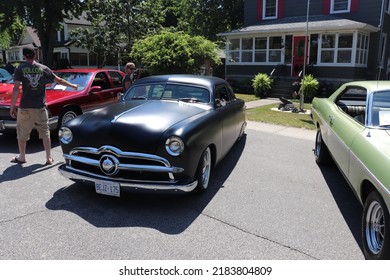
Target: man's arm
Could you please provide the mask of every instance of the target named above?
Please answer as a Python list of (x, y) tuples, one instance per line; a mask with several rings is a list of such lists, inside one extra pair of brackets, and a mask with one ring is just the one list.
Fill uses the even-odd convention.
[(16, 119), (17, 115), (16, 108), (16, 103), (20, 89), (20, 81), (16, 81), (15, 79), (14, 84), (14, 85), (12, 93), (12, 99), (11, 103), (10, 112), (11, 117)]
[(71, 87), (75, 89), (76, 91), (78, 87), (78, 85), (77, 84), (73, 84), (64, 79), (61, 78), (54, 74), (54, 81), (58, 84)]

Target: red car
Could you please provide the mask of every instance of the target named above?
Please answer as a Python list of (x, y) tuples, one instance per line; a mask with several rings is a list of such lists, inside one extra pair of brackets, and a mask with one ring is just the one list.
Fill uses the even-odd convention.
[[(56, 75), (71, 82), (79, 85), (77, 90), (72, 88), (60, 85), (54, 82), (46, 85), (46, 102), (49, 113), (49, 125), (52, 130), (58, 129), (66, 122), (87, 111), (98, 108), (117, 101), (118, 99), (117, 95), (122, 92), (122, 80), (125, 74), (122, 71), (110, 69), (66, 69), (53, 71)], [(11, 88), (9, 85), (9, 90), (5, 90), (5, 92), (0, 94), (0, 132), (16, 128), (16, 120), (12, 118), (9, 113), (11, 101), (13, 83)], [(19, 97), (16, 105), (18, 106), (21, 95)]]
[[(13, 89), (14, 85), (14, 82), (12, 78), (11, 80), (6, 83), (0, 83), (0, 101), (2, 101), (2, 98), (3, 94), (12, 94)], [(20, 92), (22, 88), (20, 85)]]

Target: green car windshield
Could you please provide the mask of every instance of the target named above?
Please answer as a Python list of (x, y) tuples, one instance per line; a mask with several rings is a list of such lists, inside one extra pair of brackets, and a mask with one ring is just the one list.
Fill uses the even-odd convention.
[(210, 103), (210, 95), (209, 91), (205, 88), (187, 85), (173, 84), (166, 84), (162, 83), (160, 84), (146, 84), (136, 85), (130, 88), (126, 93), (123, 99), (127, 101), (131, 100), (140, 99), (145, 99), (158, 100), (156, 99), (175, 100), (193, 103)]
[(382, 127), (390, 127), (390, 91), (382, 91), (380, 92), (376, 92), (373, 94), (372, 105), (372, 124), (373, 126)]

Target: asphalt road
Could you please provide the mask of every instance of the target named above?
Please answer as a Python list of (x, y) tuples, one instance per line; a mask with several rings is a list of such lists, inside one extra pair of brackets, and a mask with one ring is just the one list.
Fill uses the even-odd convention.
[(298, 260), (324, 259), (329, 260), (354, 259), (364, 259), (361, 249), (360, 224), (362, 208), (335, 165), (320, 168), (313, 159), (314, 131), (309, 131), (254, 123), (250, 123), (246, 135), (232, 150), (220, 165), (214, 170), (208, 192), (200, 196), (149, 192), (145, 193), (126, 192), (119, 199), (96, 194), (93, 188), (73, 183), (59, 175), (56, 167), (63, 162), (59, 143), (53, 143), (53, 155), (56, 161), (54, 166), (44, 166), (45, 158), (41, 142), (33, 138), (27, 145), (28, 163), (22, 166), (9, 163), (11, 157), (17, 154), (16, 138), (0, 135), (0, 260), (33, 259), (51, 260), (64, 259), (115, 259), (138, 260), (142, 259), (229, 260)]

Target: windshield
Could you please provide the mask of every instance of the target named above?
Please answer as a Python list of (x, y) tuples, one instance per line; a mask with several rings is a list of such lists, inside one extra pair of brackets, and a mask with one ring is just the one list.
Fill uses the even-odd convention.
[(136, 85), (130, 88), (126, 93), (123, 100), (146, 99), (152, 99), (176, 100), (185, 102), (196, 103), (210, 103), (210, 95), (209, 91), (205, 88), (187, 85), (173, 84), (142, 84), (140, 85)]
[(372, 113), (372, 126), (385, 127), (390, 127), (390, 91), (380, 91), (382, 92), (377, 92), (373, 94), (372, 110), (371, 115)]
[[(92, 73), (69, 72), (55, 72), (55, 74), (59, 77), (64, 79), (71, 83), (79, 85), (78, 86), (78, 90), (83, 90), (88, 84), (88, 83), (92, 76)], [(58, 84), (53, 81), (53, 82), (46, 85), (46, 89), (51, 90), (76, 90), (72, 88)]]

